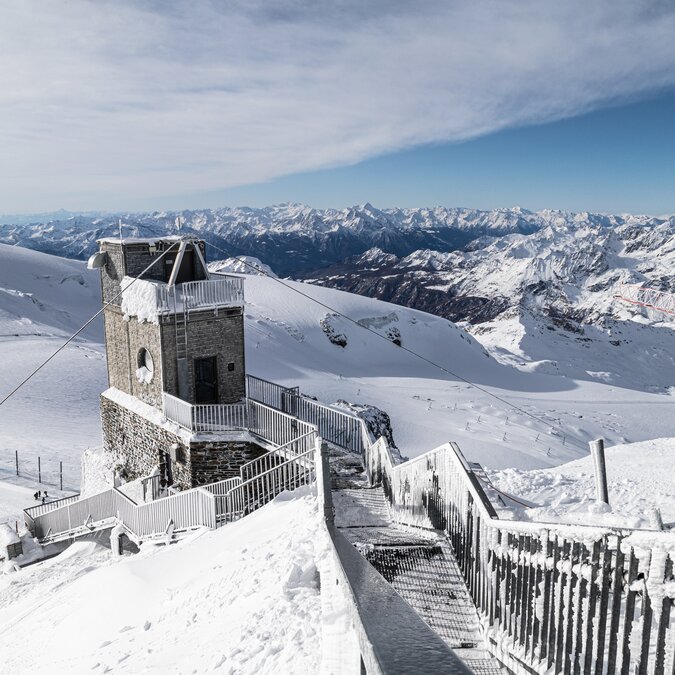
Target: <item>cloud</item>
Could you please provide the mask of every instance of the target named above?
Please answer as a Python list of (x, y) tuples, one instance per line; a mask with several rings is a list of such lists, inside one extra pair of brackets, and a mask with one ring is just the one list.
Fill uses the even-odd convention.
[(615, 0), (550, 2), (546, 0), (399, 1), (320, 1), (286, 0), (182, 3), (75, 0), (47, 3), (36, 0), (12, 0), (3, 4), (0, 31), (0, 206), (3, 211), (62, 206), (77, 208), (118, 208), (129, 202), (259, 182), (290, 173), (353, 163), (372, 156), (425, 143), (468, 139), (507, 127), (559, 119), (675, 84), (675, 10), (670, 3)]

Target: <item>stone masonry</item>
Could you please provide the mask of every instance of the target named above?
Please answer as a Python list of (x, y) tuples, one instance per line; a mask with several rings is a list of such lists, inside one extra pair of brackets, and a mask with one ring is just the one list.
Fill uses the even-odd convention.
[[(188, 380), (189, 402), (195, 402), (194, 379), (194, 358), (198, 357), (217, 356), (219, 404), (232, 403), (242, 400), (246, 396), (243, 310), (239, 307), (215, 310), (191, 311), (187, 325), (188, 359)], [(175, 396), (178, 396), (178, 382), (175, 331), (172, 316), (162, 318), (161, 329), (164, 391)], [(229, 364), (233, 364), (233, 369), (229, 370)]]
[[(163, 393), (175, 396), (192, 405), (196, 404), (195, 359), (216, 359), (216, 379), (214, 388), (217, 404), (237, 403), (246, 397), (243, 306), (195, 309), (177, 317), (175, 313), (158, 314), (155, 321), (140, 322), (136, 316), (124, 316), (119, 295), (122, 278), (139, 276), (153, 260), (158, 261), (143, 276), (143, 280), (166, 283), (177, 260), (178, 242), (174, 237), (155, 239), (103, 240), (99, 243), (108, 256), (101, 272), (108, 374), (110, 391), (101, 397), (101, 415), (105, 450), (129, 479), (147, 476), (159, 465), (166, 473), (165, 478), (184, 488), (214, 482), (239, 475), (239, 466), (267, 452), (261, 446), (246, 440), (226, 440), (223, 434), (193, 436), (173, 423), (167, 423), (163, 415)], [(204, 253), (204, 242), (189, 241), (176, 277), (177, 284), (190, 281), (209, 283), (195, 247)], [(144, 363), (149, 364), (148, 353), (152, 361), (152, 370), (139, 370)], [(183, 380), (179, 395), (179, 363)], [(182, 348), (179, 362), (178, 344)]]
[[(189, 440), (184, 432), (175, 431), (113, 400), (104, 394), (101, 398), (101, 414), (105, 452), (111, 456), (129, 481), (148, 475), (159, 465), (162, 452), (175, 457), (171, 464), (172, 483), (185, 489), (237, 476), (241, 465), (264, 454), (267, 450), (251, 441), (221, 441)], [(170, 450), (175, 445), (179, 446), (178, 452)]]

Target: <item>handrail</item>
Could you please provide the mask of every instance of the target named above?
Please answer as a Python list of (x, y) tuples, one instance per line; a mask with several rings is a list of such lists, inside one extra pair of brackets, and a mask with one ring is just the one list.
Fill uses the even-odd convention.
[(417, 613), (334, 526), (328, 525), (328, 532), (334, 547), (338, 579), (354, 610), (352, 614), (365, 670), (368, 674), (385, 675), (419, 672), (422, 665), (425, 672), (453, 675), (470, 675), (472, 672), (435, 631), (430, 628)]
[[(393, 520), (409, 526), (431, 527), (445, 532), (452, 546), (460, 569), (484, 625), (489, 650), (515, 672), (575, 670), (585, 672), (621, 672), (660, 673), (673, 666), (673, 655), (667, 652), (667, 636), (672, 633), (671, 604), (675, 591), (673, 581), (675, 539), (671, 533), (632, 531), (628, 529), (499, 519), (483, 488), (455, 443), (448, 443), (411, 460), (397, 464), (384, 437), (374, 440), (363, 420), (285, 389), (280, 403), (293, 405), (296, 416), (249, 398), (247, 404), (249, 430), (282, 447), (314, 434), (349, 450), (355, 446), (352, 438), (346, 440), (344, 432), (356, 433), (366, 472), (373, 485), (381, 483), (391, 506)], [(316, 465), (309, 450), (278, 463), (274, 452), (255, 466), (264, 470), (247, 478), (245, 469), (239, 478), (221, 482), (218, 492), (205, 490), (214, 506), (214, 525), (239, 518), (275, 497), (281, 491), (312, 481)], [(108, 507), (105, 494), (74, 501), (35, 518), (34, 527), (55, 531), (70, 527), (71, 511), (81, 528), (90, 505), (103, 509)], [(119, 504), (127, 512), (131, 507), (122, 499)], [(137, 508), (169, 502), (164, 499)], [(186, 508), (191, 508), (190, 497), (184, 497)], [(155, 517), (164, 517), (158, 507)]]
[(32, 518), (41, 515), (54, 509), (62, 506), (66, 503), (76, 501), (81, 497), (80, 493), (76, 493), (76, 494), (54, 500), (40, 504), (24, 509), (24, 513)]
[(316, 436), (316, 431), (312, 430), (292, 440), (255, 459), (251, 460), (240, 467), (240, 473), (243, 478), (252, 476), (270, 468), (279, 463), (278, 459), (282, 457), (286, 459), (291, 459), (306, 451), (309, 448), (306, 447), (301, 451), (292, 452), (293, 447), (305, 446), (314, 447)]
[(216, 511), (218, 523), (228, 523), (238, 519), (269, 502), (285, 490), (292, 490), (300, 486), (313, 482), (315, 471), (314, 455), (317, 449), (313, 448), (307, 451), (281, 463), (234, 486), (226, 495), (216, 495)]
[(675, 593), (675, 585), (671, 581), (675, 559), (675, 538), (672, 533), (630, 530), (621, 528), (509, 520), (500, 520), (480, 484), (455, 443), (449, 443), (412, 460), (396, 465), (384, 438), (365, 447), (364, 464), (372, 481), (381, 483), (392, 506), (392, 519), (406, 525), (429, 527), (445, 531), (453, 547), (462, 574), (487, 631), (489, 650), (513, 672), (528, 673), (551, 669), (581, 672), (623, 672), (662, 673), (665, 664), (675, 665), (667, 651), (666, 633), (672, 630), (669, 607)]

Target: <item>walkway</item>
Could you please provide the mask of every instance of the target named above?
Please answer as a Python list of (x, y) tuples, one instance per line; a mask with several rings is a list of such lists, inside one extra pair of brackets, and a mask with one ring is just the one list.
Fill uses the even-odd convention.
[(337, 452), (331, 459), (331, 471), (336, 525), (346, 537), (426, 622), (476, 674), (506, 673), (483, 648), (477, 613), (456, 563), (452, 547), (442, 532), (400, 526), (392, 522), (386, 498), (381, 488), (369, 488), (360, 462), (357, 457)]

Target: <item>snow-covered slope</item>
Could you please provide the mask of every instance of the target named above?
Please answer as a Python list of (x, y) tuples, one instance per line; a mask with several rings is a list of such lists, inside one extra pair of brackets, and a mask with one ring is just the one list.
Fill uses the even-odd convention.
[[(63, 462), (64, 487), (75, 489), (79, 486), (79, 456), (86, 447), (100, 444), (100, 426), (98, 418), (98, 395), (105, 388), (106, 372), (102, 346), (102, 322), (99, 318), (23, 388), (0, 408), (0, 478), (14, 477), (16, 455), (18, 451), (20, 474), (29, 477), (34, 492), (37, 488), (38, 460), (40, 456), (42, 474), (52, 487), (59, 481), (59, 462)], [(83, 262), (67, 260), (18, 247), (0, 245), (0, 400), (4, 397), (101, 307), (98, 272), (88, 271)]]
[[(670, 396), (570, 377), (561, 377), (553, 367), (549, 372), (525, 372), (491, 357), (476, 339), (445, 319), (360, 296), (321, 287), (258, 276), (246, 276), (246, 354), (248, 371), (267, 379), (280, 381), (329, 403), (339, 399), (378, 406), (391, 415), (395, 439), (403, 455), (415, 456), (451, 439), (458, 442), (467, 456), (491, 467), (529, 468), (554, 466), (586, 454), (586, 440), (603, 435), (609, 444), (671, 435), (672, 423), (663, 412), (673, 406)], [(98, 395), (107, 385), (101, 343), (80, 340), (59, 355), (0, 410), (0, 470), (7, 479), (13, 475), (15, 449), (19, 451), (22, 472), (37, 476), (37, 456), (42, 457), (42, 470), (54, 479), (59, 460), (64, 461), (65, 484), (76, 488), (79, 477), (79, 458), (84, 448), (100, 444)], [(21, 336), (0, 339), (0, 387), (7, 392), (61, 343), (62, 338)], [(3, 282), (14, 290), (31, 293), (39, 299), (48, 291), (58, 266), (76, 264), (7, 246), (1, 251), (17, 275)], [(88, 285), (90, 296), (71, 310), (70, 322), (81, 323), (100, 306), (96, 290)], [(45, 312), (40, 315), (59, 329), (64, 320), (62, 314)], [(356, 320), (361, 326), (334, 315), (334, 309)], [(407, 348), (423, 356), (427, 361), (416, 358)], [(451, 373), (430, 365), (430, 360)], [(42, 332), (51, 332), (47, 322)], [(58, 295), (51, 302), (63, 302)]]
[[(0, 244), (0, 336), (34, 335), (69, 335), (80, 327), (83, 321), (100, 308), (101, 297), (98, 271), (87, 270), (83, 262), (43, 254), (20, 247)], [(97, 322), (83, 335), (100, 341), (102, 333), (102, 322)]]
[(528, 236), (515, 234), (483, 241), (485, 246), (447, 253), (423, 249), (401, 259), (376, 248), (353, 260), (326, 270), (314, 282), (411, 306), (472, 324), (471, 331), (499, 358), (531, 370), (540, 370), (647, 390), (665, 390), (675, 382), (674, 322), (666, 315), (646, 311), (616, 299), (622, 283), (641, 284), (664, 290), (675, 290), (675, 228), (672, 223), (619, 225), (614, 227), (565, 221), (547, 226)]
[(243, 520), (170, 547), (144, 546), (142, 554), (111, 561), (111, 551), (93, 543), (77, 542), (58, 557), (7, 576), (0, 575), (0, 648), (2, 673), (50, 672), (55, 673), (198, 673), (215, 672), (248, 674), (269, 673), (317, 673), (321, 651), (321, 608), (317, 568), (327, 548), (327, 535), (320, 522), (313, 496), (296, 492), (293, 499), (283, 497)]
[(673, 463), (675, 455), (675, 438), (663, 438), (644, 442), (611, 447), (606, 452), (606, 460), (610, 509), (600, 505), (595, 501), (594, 465), (590, 456), (569, 463), (553, 469), (522, 471), (511, 469), (491, 472), (492, 481), (502, 491), (523, 497), (539, 506), (523, 510), (522, 517), (537, 521), (603, 524), (616, 527), (655, 528), (654, 508), (658, 508), (665, 526), (675, 527), (675, 483), (673, 479)]
[[(255, 374), (301, 387), (303, 391), (329, 402), (339, 398), (378, 405), (390, 414), (397, 443), (404, 455), (415, 456), (451, 439), (458, 442), (467, 456), (491, 467), (538, 467), (557, 465), (586, 453), (586, 440), (604, 435), (611, 444), (671, 435), (672, 423), (662, 412), (672, 407), (672, 397), (593, 381), (578, 380), (555, 373), (524, 372), (487, 356), (480, 344), (447, 320), (374, 300), (319, 287), (255, 276), (246, 278), (247, 368)], [(479, 386), (474, 387), (352, 323), (291, 290), (296, 289), (385, 335), (393, 328), (399, 330), (401, 344)], [(346, 347), (333, 343), (320, 324), (327, 321), (331, 334), (345, 337)], [(497, 400), (482, 389), (505, 400)]]

